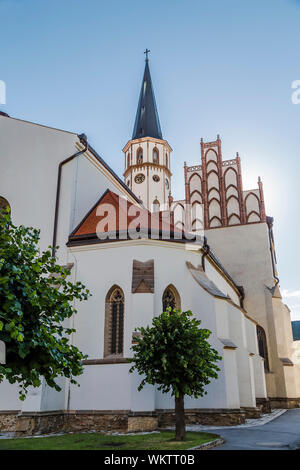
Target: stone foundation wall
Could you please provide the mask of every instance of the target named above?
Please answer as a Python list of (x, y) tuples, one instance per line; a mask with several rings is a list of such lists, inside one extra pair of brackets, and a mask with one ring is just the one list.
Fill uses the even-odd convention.
[(132, 413), (128, 411), (118, 410), (113, 412), (97, 411), (58, 412), (47, 412), (18, 414), (18, 412), (13, 412), (2, 414), (0, 412), (0, 432), (13, 432), (19, 436), (23, 436), (55, 433), (70, 432), (106, 431), (123, 432), (152, 431), (158, 428), (158, 421), (155, 413)]
[(93, 412), (76, 412), (72, 413), (60, 412), (54, 413), (37, 413), (33, 414), (27, 413), (21, 415), (17, 417), (16, 423), (14, 431), (19, 436), (68, 432), (108, 431), (128, 432), (128, 413), (116, 412), (117, 413)]
[(132, 432), (143, 431), (141, 432), (152, 431), (157, 430), (158, 426), (158, 420), (157, 416), (129, 416), (128, 419), (128, 425), (127, 430), (128, 432)]
[(271, 408), (271, 404), (269, 399), (263, 398), (256, 398), (256, 404), (258, 408), (260, 408), (263, 413), (271, 413), (272, 409)]
[(298, 408), (300, 405), (300, 398), (273, 397), (269, 397), (269, 400), (272, 408), (280, 408), (285, 409)]
[[(175, 410), (166, 409), (153, 412), (133, 412), (129, 410), (85, 411), (73, 411), (67, 412), (63, 411), (28, 413), (20, 414), (20, 411), (0, 411), (0, 433), (15, 433), (20, 436), (66, 432), (104, 431), (128, 432), (150, 431), (175, 425)], [(300, 398), (280, 398), (271, 397), (267, 399), (257, 399), (257, 408), (244, 408), (235, 410), (219, 409), (185, 409), (186, 424), (196, 424), (222, 426), (232, 426), (245, 423), (245, 418), (259, 418), (262, 412), (271, 412), (271, 408), (294, 408), (300, 406)]]
[(107, 414), (103, 413), (97, 413), (91, 414), (87, 412), (85, 413), (75, 413), (73, 414), (69, 414), (65, 416), (64, 432), (71, 432), (98, 431), (108, 431), (123, 432), (127, 432), (128, 426), (128, 414), (122, 413), (111, 413)]
[(65, 417), (63, 413), (47, 414), (29, 414), (25, 413), (27, 414), (17, 416), (17, 420), (15, 430), (16, 435), (21, 436), (41, 434), (48, 434), (60, 432), (63, 432), (64, 428)]
[[(239, 410), (226, 410), (214, 409), (210, 410), (204, 409), (186, 409), (185, 412), (186, 420), (186, 424), (197, 424), (206, 425), (225, 426), (229, 426), (241, 424), (245, 423), (246, 412)], [(158, 420), (158, 427), (163, 428), (175, 425), (175, 414), (174, 410), (157, 410)]]
[(245, 413), (246, 419), (257, 419), (261, 417), (262, 415), (262, 411), (261, 407), (254, 407), (256, 408), (250, 407), (243, 407), (241, 408)]
[[(0, 413), (0, 432), (15, 432), (17, 436), (22, 436), (68, 432), (104, 431), (109, 432), (113, 431), (126, 433), (127, 432), (152, 431), (160, 428), (164, 428), (175, 425), (175, 414), (174, 410), (156, 410), (156, 412), (132, 412), (128, 410), (94, 411), (65, 411), (50, 412), (24, 413), (13, 412)], [(260, 408), (255, 408), (251, 409), (240, 409), (236, 410), (218, 409), (186, 409), (186, 424), (196, 424), (222, 426), (232, 426), (244, 423), (246, 417), (256, 417), (260, 416)]]
[(11, 411), (3, 412), (4, 411), (0, 412), (0, 432), (15, 432), (17, 422), (18, 418), (17, 416), (19, 413), (19, 411)]

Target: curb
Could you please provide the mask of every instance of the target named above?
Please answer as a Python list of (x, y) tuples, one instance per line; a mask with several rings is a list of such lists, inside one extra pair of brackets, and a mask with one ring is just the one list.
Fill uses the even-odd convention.
[(188, 450), (208, 450), (215, 447), (219, 446), (225, 443), (225, 441), (223, 438), (219, 438), (214, 440), (213, 440), (195, 447), (187, 449)]

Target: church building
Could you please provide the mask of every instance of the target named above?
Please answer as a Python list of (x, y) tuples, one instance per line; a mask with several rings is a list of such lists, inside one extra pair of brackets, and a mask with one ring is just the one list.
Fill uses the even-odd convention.
[(258, 178), (258, 188), (244, 191), (240, 155), (225, 161), (222, 156), (222, 143), (219, 136), (212, 142), (200, 141), (199, 165), (189, 166), (185, 163), (182, 177), (185, 193), (185, 200), (174, 200), (172, 193), (172, 168), (177, 168), (171, 146), (163, 136), (150, 73), (149, 60), (147, 56), (132, 137), (124, 147), (124, 179), (120, 178), (91, 146), (85, 136), (13, 118), (0, 111), (0, 206), (9, 204), (14, 225), (33, 226), (41, 230), (40, 249), (58, 245), (57, 261), (70, 268), (72, 282), (81, 281), (93, 294), (87, 301), (75, 305), (78, 312), (70, 321), (70, 327), (77, 329), (70, 340), (89, 358), (84, 361), (84, 374), (78, 378), (80, 388), (64, 378), (59, 379), (61, 393), (49, 388), (45, 383), (39, 388), (31, 388), (24, 403), (18, 399), (18, 387), (3, 381), (0, 385), (0, 432), (9, 431), (22, 435), (57, 432), (99, 430), (136, 431), (157, 429), (174, 423), (174, 398), (149, 385), (139, 392), (137, 388), (141, 379), (137, 373), (129, 374), (135, 328), (151, 324), (153, 318), (169, 307), (192, 311), (203, 327), (212, 331), (210, 342), (221, 356), (219, 377), (206, 387), (207, 395), (197, 399), (185, 398), (187, 423), (230, 425), (243, 423), (247, 417), (255, 418), (273, 408), (290, 408), (300, 404), (300, 367), (293, 362), (293, 341), (289, 309), (281, 298), (271, 217), (266, 214), (262, 181)]

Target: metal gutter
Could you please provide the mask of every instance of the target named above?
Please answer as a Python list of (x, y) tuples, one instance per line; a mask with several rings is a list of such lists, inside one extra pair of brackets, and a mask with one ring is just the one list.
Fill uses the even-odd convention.
[(64, 160), (60, 162), (58, 169), (57, 182), (56, 198), (55, 207), (55, 211), (53, 231), (52, 252), (52, 256), (55, 256), (56, 245), (57, 239), (57, 230), (59, 211), (60, 201), (61, 183), (62, 167), (66, 164), (71, 161), (76, 157), (84, 153), (88, 149), (88, 145), (87, 138), (85, 134), (81, 134), (77, 136), (79, 137), (80, 143), (84, 145), (83, 149), (73, 154)]

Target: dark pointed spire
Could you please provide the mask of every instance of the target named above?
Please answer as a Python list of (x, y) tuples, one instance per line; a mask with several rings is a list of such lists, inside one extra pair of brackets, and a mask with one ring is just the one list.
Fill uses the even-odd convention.
[(152, 82), (150, 72), (148, 54), (149, 50), (147, 48), (146, 53), (146, 61), (143, 79), (136, 116), (132, 139), (136, 139), (144, 137), (150, 137), (162, 139), (162, 134), (158, 114)]

